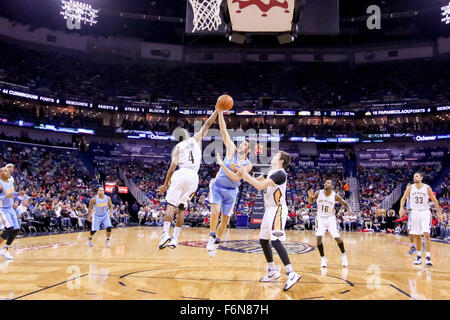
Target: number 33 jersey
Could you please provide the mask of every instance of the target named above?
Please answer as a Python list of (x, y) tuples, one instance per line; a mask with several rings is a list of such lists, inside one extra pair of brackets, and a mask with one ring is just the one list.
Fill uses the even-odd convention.
[(410, 205), (412, 210), (429, 210), (429, 204), (428, 185), (423, 183), (421, 189), (417, 188), (416, 184), (412, 184), (410, 192)]
[(178, 168), (185, 168), (193, 170), (198, 173), (202, 159), (202, 153), (201, 149), (199, 145), (193, 137), (192, 137), (180, 142), (176, 146), (179, 150), (179, 159)]
[(322, 188), (319, 192), (319, 194), (317, 200), (316, 199), (317, 205), (317, 216), (321, 217), (325, 217), (334, 216), (335, 214), (334, 210), (335, 204), (335, 193), (333, 190), (329, 197), (325, 196), (325, 192)]

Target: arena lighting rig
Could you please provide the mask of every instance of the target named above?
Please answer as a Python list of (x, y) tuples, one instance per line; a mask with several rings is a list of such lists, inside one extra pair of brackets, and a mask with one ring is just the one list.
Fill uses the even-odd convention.
[(97, 23), (99, 9), (94, 9), (91, 5), (84, 3), (76, 1), (71, 0), (67, 1), (65, 0), (61, 0), (61, 7), (63, 11), (59, 12), (64, 18), (67, 22), (67, 28), (70, 30), (81, 29), (81, 22), (88, 24), (92, 25)]
[(446, 6), (441, 7), (441, 16), (443, 16), (443, 19), (442, 17), (441, 22), (446, 24), (450, 24), (450, 1), (449, 4)]

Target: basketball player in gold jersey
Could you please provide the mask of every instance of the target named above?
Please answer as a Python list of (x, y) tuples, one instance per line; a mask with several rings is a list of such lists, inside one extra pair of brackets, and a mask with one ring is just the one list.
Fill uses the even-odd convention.
[(312, 204), (317, 201), (317, 221), (316, 226), (317, 230), (316, 233), (317, 247), (321, 256), (321, 268), (327, 268), (327, 260), (324, 254), (324, 250), (322, 242), (322, 238), (328, 230), (337, 243), (342, 253), (342, 267), (348, 267), (348, 261), (343, 242), (339, 234), (337, 227), (334, 207), (336, 201), (343, 205), (346, 208), (347, 212), (351, 212), (349, 205), (342, 197), (333, 191), (333, 184), (331, 180), (327, 180), (324, 185), (324, 189), (315, 192), (312, 190), (308, 190), (308, 203)]
[(410, 217), (409, 234), (415, 238), (417, 253), (417, 260), (413, 263), (416, 265), (421, 265), (421, 259), (422, 249), (421, 236), (423, 235), (425, 239), (426, 260), (425, 265), (432, 267), (431, 256), (431, 241), (430, 236), (431, 214), (429, 200), (431, 199), (436, 209), (440, 221), (442, 221), (444, 217), (441, 213), (441, 209), (437, 200), (430, 186), (423, 183), (423, 174), (418, 172), (414, 174), (414, 184), (407, 187), (403, 196), (401, 199), (400, 208), (400, 216), (405, 217), (405, 203), (410, 196), (410, 204), (411, 210)]

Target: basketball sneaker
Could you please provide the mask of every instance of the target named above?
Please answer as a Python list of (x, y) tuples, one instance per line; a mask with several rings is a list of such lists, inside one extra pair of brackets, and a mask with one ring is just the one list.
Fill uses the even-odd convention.
[(88, 239), (88, 243), (89, 247), (93, 247), (95, 245), (92, 243), (92, 239)]
[(432, 266), (431, 257), (426, 257), (426, 261), (425, 264), (426, 266), (430, 266), (431, 267)]
[(206, 246), (207, 251), (211, 251), (214, 250), (215, 238), (211, 236), (210, 235)]
[(421, 256), (417, 256), (416, 262), (415, 260), (414, 263), (416, 265), (420, 265), (422, 263)]
[(177, 245), (177, 239), (173, 238), (172, 238), (170, 242), (167, 244), (167, 248), (168, 247), (171, 249), (175, 249)]
[(106, 242), (106, 247), (111, 247), (110, 242), (110, 240), (106, 240), (105, 244)]
[(412, 254), (416, 252), (417, 251), (415, 247), (416, 246), (411, 246), (410, 251), (409, 250), (407, 254), (411, 255)]
[(213, 249), (208, 251), (210, 257), (215, 257), (215, 256), (217, 252), (217, 248), (219, 247), (219, 243), (214, 243), (213, 245)]
[(344, 267), (348, 267), (348, 259), (346, 253), (343, 253), (342, 256), (342, 266)]
[(292, 271), (287, 276), (287, 280), (284, 289), (284, 291), (286, 291), (288, 290), (301, 279), (301, 275), (297, 274), (296, 272)]
[(165, 248), (167, 244), (171, 239), (171, 238), (168, 234), (164, 233), (163, 234), (161, 237), (161, 240), (160, 240), (158, 248), (160, 249), (158, 250), (161, 250)]
[(321, 267), (323, 268), (327, 268), (327, 258), (325, 257), (321, 257)]
[(0, 255), (4, 257), (4, 258), (8, 260), (12, 260), (14, 259), (4, 247), (0, 252)]
[(269, 270), (271, 269), (267, 268), (267, 274), (259, 280), (261, 281), (259, 282), (270, 282), (275, 280), (281, 277), (281, 272), (280, 274), (279, 269), (273, 270)]

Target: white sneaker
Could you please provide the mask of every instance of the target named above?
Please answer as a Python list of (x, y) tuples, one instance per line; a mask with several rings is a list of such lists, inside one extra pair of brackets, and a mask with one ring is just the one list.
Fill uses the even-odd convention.
[(348, 259), (346, 254), (344, 253), (342, 256), (342, 266), (344, 267), (348, 267)]
[(13, 260), (14, 258), (10, 255), (8, 251), (4, 250), (1, 250), (0, 255), (4, 257), (5, 259), (9, 260)]
[(284, 291), (287, 291), (289, 289), (301, 279), (301, 275), (300, 275), (293, 271), (288, 274), (286, 283), (284, 289)]
[(349, 270), (348, 268), (343, 268), (342, 270), (341, 277), (343, 280), (347, 280), (348, 276)]
[(161, 250), (165, 248), (167, 244), (171, 239), (168, 234), (166, 234), (164, 233), (161, 238), (160, 242), (159, 243), (159, 250)]
[(106, 243), (106, 247), (111, 247), (110, 242), (110, 240), (106, 240), (105, 245)]
[(206, 246), (207, 251), (210, 251), (214, 250), (215, 238), (211, 236), (209, 236), (208, 242)]
[(261, 281), (259, 282), (270, 282), (275, 280), (281, 277), (281, 274), (278, 269), (276, 270), (271, 270), (267, 268), (267, 274), (259, 280)]
[(422, 262), (420, 255), (419, 257), (418, 255), (416, 261), (414, 261), (415, 266), (416, 265), (420, 265)]
[(323, 268), (327, 268), (327, 258), (325, 257), (321, 257), (321, 267)]
[(432, 265), (431, 258), (428, 258), (427, 256), (425, 264), (426, 266), (430, 266), (431, 268)]
[(215, 244), (215, 242), (212, 246), (212, 250), (209, 250), (208, 252), (210, 257), (215, 257), (216, 253), (217, 253), (217, 249), (219, 246), (219, 244)]
[(172, 238), (170, 242), (167, 244), (167, 248), (168, 247), (172, 249), (175, 249), (177, 245), (177, 239), (173, 238)]

